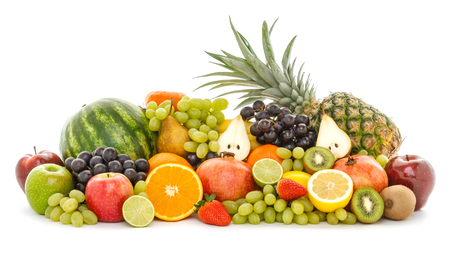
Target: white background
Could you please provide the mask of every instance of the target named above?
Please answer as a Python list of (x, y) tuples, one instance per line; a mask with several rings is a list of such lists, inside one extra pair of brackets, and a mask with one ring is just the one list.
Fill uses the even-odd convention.
[[(448, 30), (450, 20), (446, 1), (315, 1), (279, 1), (137, 1), (1, 1), (0, 6), (0, 36), (1, 132), (0, 144), (3, 171), (1, 212), (2, 248), (61, 250), (75, 252), (87, 250), (149, 252), (156, 250), (180, 250), (192, 252), (211, 247), (216, 251), (268, 250), (352, 252), (357, 251), (371, 252), (422, 251), (443, 246), (449, 223), (448, 180), (448, 94), (450, 58)], [(202, 223), (194, 215), (183, 221), (171, 223), (156, 220), (144, 229), (134, 229), (124, 222), (111, 224), (101, 223), (80, 228), (55, 223), (33, 212), (16, 181), (14, 172), (17, 161), (36, 146), (38, 150), (47, 149), (59, 154), (59, 135), (64, 120), (83, 105), (105, 97), (118, 97), (141, 106), (148, 91), (161, 89), (185, 92), (192, 97), (211, 98), (226, 90), (210, 92), (206, 88), (192, 93), (194, 88), (212, 79), (194, 77), (224, 69), (208, 62), (213, 60), (204, 51), (219, 53), (221, 49), (237, 55), (241, 55), (229, 25), (230, 16), (236, 28), (249, 40), (259, 57), (263, 59), (261, 36), (262, 21), (266, 20), (270, 25), (279, 18), (272, 35), (272, 42), (279, 64), (285, 48), (293, 36), (298, 35), (292, 54), (297, 60), (297, 67), (304, 62), (306, 71), (318, 87), (318, 99), (336, 91), (350, 92), (392, 117), (406, 139), (399, 154), (417, 154), (428, 160), (434, 167), (438, 180), (427, 205), (404, 221), (396, 222), (384, 219), (372, 225), (332, 226), (325, 223), (304, 226), (277, 224), (210, 226)], [(229, 119), (239, 112), (231, 110), (238, 103), (237, 96), (229, 96), (231, 108), (225, 112)]]

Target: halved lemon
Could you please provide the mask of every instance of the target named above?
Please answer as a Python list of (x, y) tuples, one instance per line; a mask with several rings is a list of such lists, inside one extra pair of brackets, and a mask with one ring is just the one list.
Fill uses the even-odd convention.
[(275, 160), (268, 158), (264, 158), (259, 160), (254, 164), (252, 169), (252, 173), (254, 180), (260, 187), (264, 187), (266, 185), (272, 185), (278, 182), (282, 177), (283, 173), (283, 169), (281, 165)]
[(333, 169), (326, 169), (314, 173), (308, 181), (308, 196), (313, 205), (319, 210), (326, 213), (333, 212), (339, 208), (345, 208), (351, 199), (353, 192), (353, 183), (350, 177), (344, 172)]
[(127, 199), (124, 203), (122, 207), (122, 213), (125, 220), (129, 224), (134, 227), (144, 227), (148, 225), (154, 219), (155, 213), (153, 205), (149, 199), (139, 195), (133, 195)]

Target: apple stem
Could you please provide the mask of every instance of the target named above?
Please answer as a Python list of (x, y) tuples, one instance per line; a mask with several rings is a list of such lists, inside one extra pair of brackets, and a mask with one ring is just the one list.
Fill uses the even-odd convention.
[(408, 162), (409, 160), (409, 155), (407, 153), (406, 158)]
[(34, 149), (35, 154), (37, 154), (36, 151), (36, 146), (33, 147)]

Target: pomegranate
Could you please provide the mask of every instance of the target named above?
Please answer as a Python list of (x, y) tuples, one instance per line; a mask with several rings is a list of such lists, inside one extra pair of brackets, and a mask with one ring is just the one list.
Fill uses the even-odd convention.
[(254, 181), (252, 174), (252, 168), (246, 163), (235, 159), (233, 153), (223, 152), (220, 158), (209, 159), (201, 163), (201, 164), (196, 171), (202, 183), (204, 193), (209, 195), (216, 194), (216, 199), (220, 201), (231, 200), (235, 201), (240, 198), (244, 198), (248, 192), (258, 189), (258, 187)]
[(348, 157), (343, 158), (336, 161), (333, 168), (344, 172), (350, 176), (353, 182), (353, 190), (355, 191), (362, 187), (369, 187), (374, 189), (379, 193), (388, 186), (388, 180), (387, 173), (375, 159), (369, 156), (365, 155), (353, 155)]

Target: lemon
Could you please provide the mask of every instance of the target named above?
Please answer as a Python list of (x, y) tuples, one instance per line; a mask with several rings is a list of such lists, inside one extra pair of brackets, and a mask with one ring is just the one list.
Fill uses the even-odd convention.
[(326, 213), (333, 212), (339, 208), (345, 208), (351, 199), (353, 192), (353, 183), (350, 177), (345, 173), (341, 171), (332, 169), (326, 169), (315, 172), (308, 181), (308, 197), (312, 204), (319, 210)]
[(252, 171), (253, 177), (255, 181), (260, 187), (264, 187), (266, 185), (272, 185), (278, 182), (282, 177), (283, 173), (283, 169), (281, 165), (275, 160), (268, 158), (264, 158), (259, 160), (253, 165)]
[(122, 213), (125, 220), (129, 224), (134, 227), (144, 227), (148, 225), (154, 219), (155, 213), (153, 205), (149, 199), (139, 195), (133, 195), (127, 199), (124, 203), (122, 207)]
[(301, 171), (288, 171), (283, 174), (282, 177), (283, 178), (291, 179), (299, 183), (305, 187), (306, 189), (308, 186), (308, 182), (311, 177), (311, 174)]

